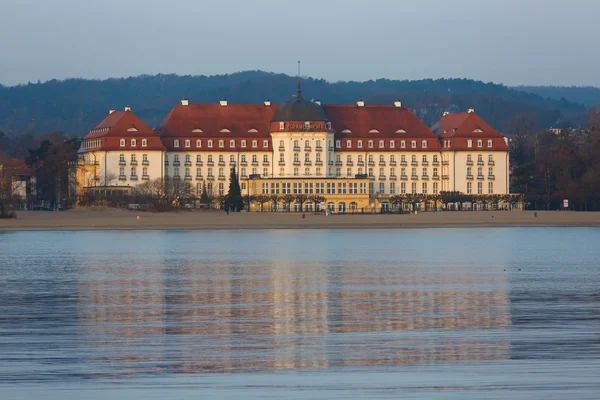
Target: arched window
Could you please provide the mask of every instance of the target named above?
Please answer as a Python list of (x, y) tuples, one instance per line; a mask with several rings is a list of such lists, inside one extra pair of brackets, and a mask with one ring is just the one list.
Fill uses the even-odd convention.
[(294, 140), (293, 145), (294, 143), (294, 148), (299, 148), (299, 142), (298, 140)]
[(191, 147), (191, 141), (189, 140), (185, 140), (185, 147), (187, 148)]
[(125, 147), (126, 143), (125, 139), (120, 139), (120, 147)]
[(196, 146), (197, 148), (201, 148), (202, 147), (201, 144), (201, 140), (196, 140)]
[(213, 147), (213, 140), (208, 140), (208, 147), (211, 148)]
[(224, 140), (219, 140), (219, 144), (218, 142), (219, 148), (224, 148)]
[(491, 139), (487, 141), (487, 147), (490, 147), (491, 148), (493, 144), (493, 142)]
[(137, 143), (136, 139), (131, 139), (131, 146), (134, 147), (138, 144)]
[(403, 140), (400, 142), (400, 146), (401, 148), (405, 148), (406, 146), (406, 144), (405, 140)]
[(241, 143), (241, 147), (244, 148), (245, 148), (247, 144), (246, 140), (242, 140)]
[(424, 140), (422, 142), (422, 148), (427, 148), (427, 142), (428, 141)]
[(390, 148), (395, 148), (395, 141), (393, 140), (392, 139), (389, 143)]
[(481, 139), (477, 141), (477, 147), (483, 147), (483, 142)]
[(347, 158), (347, 162), (352, 162), (352, 158), (351, 155), (348, 155)]
[(252, 143), (252, 147), (255, 148), (257, 147), (257, 140), (253, 140)]
[(347, 140), (346, 144), (347, 148), (351, 148), (351, 140)]
[(427, 155), (423, 155), (422, 158), (422, 162), (425, 162), (423, 163), (427, 162)]
[(383, 148), (385, 147), (384, 145), (384, 141), (382, 140), (380, 140), (379, 143), (379, 148)]
[(285, 128), (285, 124), (284, 122), (280, 122), (279, 124), (279, 128), (282, 132)]
[(176, 148), (179, 148), (179, 141), (180, 140), (176, 139), (175, 138), (173, 146)]
[(416, 148), (416, 142), (417, 141), (413, 140), (411, 142), (411, 148)]
[(235, 140), (230, 140), (229, 146), (231, 147), (229, 148), (234, 148), (235, 146)]
[(147, 147), (147, 139), (142, 139), (141, 145), (143, 146), (141, 147)]
[(341, 142), (340, 140), (336, 140), (336, 148), (341, 148)]
[(372, 140), (369, 140), (368, 142), (368, 146), (369, 148), (373, 148), (374, 145)]
[(358, 148), (362, 148), (363, 144), (362, 140), (358, 140), (357, 142), (357, 146)]

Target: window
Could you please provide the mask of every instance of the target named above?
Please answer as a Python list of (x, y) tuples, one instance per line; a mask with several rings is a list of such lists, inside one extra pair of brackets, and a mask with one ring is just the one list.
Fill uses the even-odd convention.
[(391, 167), (393, 168), (390, 168), (390, 174), (391, 176), (395, 176), (395, 168)]
[(285, 124), (284, 122), (280, 122), (279, 125), (280, 132), (281, 130), (282, 132), (285, 128)]
[(335, 183), (329, 182), (327, 184), (327, 194), (334, 194), (336, 193), (335, 188)]
[(427, 161), (427, 157), (428, 156), (424, 155), (422, 157), (422, 162), (426, 163)]
[(478, 194), (482, 194), (483, 190), (482, 189), (482, 182), (478, 182)]
[(422, 142), (422, 148), (427, 148), (427, 142), (428, 141), (424, 140)]
[(196, 146), (197, 148), (201, 148), (202, 147), (201, 142), (202, 144), (201, 140), (196, 140)]
[(401, 169), (401, 176), (404, 176), (402, 177), (406, 176), (406, 169), (407, 168), (403, 167)]
[(234, 155), (230, 155), (230, 163), (231, 163), (235, 162), (235, 158)]
[(148, 158), (147, 154), (143, 154), (142, 158), (143, 162), (148, 162)]
[(263, 183), (262, 186), (262, 194), (267, 194), (269, 193), (268, 184), (269, 183)]
[(492, 194), (494, 193), (493, 186), (493, 182), (488, 182), (488, 194)]
[(263, 143), (263, 147), (266, 148), (270, 145), (269, 144), (268, 140), (264, 140)]
[(220, 163), (224, 162), (224, 157), (223, 155), (219, 155), (219, 161)]
[(223, 177), (224, 175), (224, 170), (223, 168), (219, 168), (218, 172), (219, 176), (219, 177)]
[(316, 155), (316, 160), (317, 162), (321, 162), (321, 155), (322, 154), (318, 153)]
[[(141, 147), (147, 147), (147, 139), (142, 139), (141, 145), (143, 146)], [(490, 147), (492, 146), (487, 146)]]
[(189, 168), (185, 168), (185, 175), (186, 177), (190, 177), (191, 175), (190, 168), (188, 167)]
[(138, 144), (137, 143), (136, 139), (131, 139), (131, 146), (134, 147)]
[(125, 139), (120, 139), (120, 147), (125, 147), (126, 143)]
[(374, 161), (373, 155), (369, 155), (368, 159), (369, 163), (375, 162)]
[(411, 148), (416, 148), (416, 142), (417, 141), (413, 140), (411, 142)]
[(185, 140), (185, 146), (186, 148), (190, 148), (191, 146), (191, 141), (189, 140)]
[(123, 177), (125, 176), (125, 172), (124, 174), (125, 169), (126, 168), (122, 167), (118, 170), (120, 171), (120, 176)]
[(347, 175), (349, 178), (352, 174), (352, 168), (347, 168)]
[(338, 185), (338, 194), (346, 194), (346, 183), (344, 182), (339, 182)]
[(373, 173), (373, 168), (369, 168), (368, 171), (368, 175), (369, 177), (373, 177), (374, 176)]
[(252, 147), (255, 148), (258, 146), (257, 142), (258, 144), (257, 140), (253, 140), (252, 143)]
[(366, 185), (363, 181), (361, 184), (360, 182), (360, 194), (366, 194)]
[(467, 194), (472, 194), (472, 184), (471, 182), (467, 182)]
[(313, 183), (305, 183), (304, 186), (304, 194), (313, 194)]
[(379, 148), (383, 148), (385, 147), (384, 142), (385, 141), (381, 140), (379, 142)]
[(493, 168), (488, 168), (488, 176), (492, 176), (494, 175), (493, 172)]
[(492, 140), (488, 140), (487, 143), (487, 147), (491, 148), (493, 144), (493, 141)]
[(402, 194), (406, 194), (406, 183), (404, 182), (402, 182), (401, 185), (400, 193)]
[(201, 168), (197, 168), (196, 171), (196, 176), (199, 177), (202, 175), (201, 170)]
[(132, 154), (131, 157), (131, 162), (135, 162), (137, 161), (136, 159), (136, 155), (134, 154)]
[(438, 169), (439, 168), (435, 167), (433, 169), (433, 176), (436, 177), (438, 176)]
[(267, 168), (263, 168), (263, 175), (264, 177), (268, 177), (268, 170)]
[(360, 155), (358, 157), (358, 162), (363, 162), (363, 157), (364, 156)]
[(401, 155), (401, 162), (404, 163), (406, 162), (406, 157), (405, 155)]
[(224, 148), (224, 140), (219, 140), (218, 145), (219, 148)]
[(427, 176), (427, 168), (423, 168), (422, 170), (423, 176)]
[(435, 155), (433, 157), (433, 162), (436, 163), (438, 162), (438, 157), (439, 156)]
[(416, 177), (417, 175), (417, 168), (412, 168), (411, 171), (411, 175)]
[(197, 155), (196, 160), (197, 163), (201, 163), (202, 162), (202, 158), (201, 155)]
[(414, 163), (415, 163), (417, 162), (416, 155), (412, 155), (411, 161)]
[(380, 163), (385, 162), (384, 157), (385, 156), (381, 155), (379, 157), (379, 161)]
[(299, 162), (299, 153), (294, 153), (294, 162)]
[(213, 140), (208, 140), (208, 147), (211, 148), (213, 147)]
[(173, 145), (175, 148), (179, 148), (179, 140), (177, 139), (175, 139)]
[(384, 194), (385, 190), (385, 185), (383, 182), (379, 184), (379, 194)]
[(219, 183), (218, 190), (219, 195), (222, 196), (224, 195), (224, 185), (223, 183)]
[(186, 155), (185, 158), (186, 163), (190, 163), (191, 161), (191, 157), (190, 155)]
[(363, 143), (362, 140), (358, 140), (357, 142), (357, 146), (358, 148), (362, 148), (363, 147)]
[(213, 157), (212, 155), (208, 155), (208, 161), (209, 163), (213, 162)]
[(395, 162), (395, 156), (393, 155), (390, 156), (390, 161), (391, 163)]
[(368, 142), (368, 146), (369, 148), (373, 148), (374, 147), (373, 142), (374, 141), (370, 140)]
[(471, 139), (467, 140), (467, 147), (470, 148), (472, 147), (472, 143), (473, 144)]
[(315, 193), (318, 194), (324, 194), (324, 183), (316, 183), (315, 186)]
[(483, 162), (483, 158), (481, 154), (479, 154), (478, 157), (478, 163), (482, 163)]
[(480, 140), (477, 140), (477, 147), (483, 147), (483, 142), (480, 138)]
[(384, 172), (384, 168), (380, 168), (379, 172), (379, 176), (382, 177), (385, 175)]
[(493, 162), (493, 157), (490, 153), (490, 155), (488, 155), (488, 162), (491, 162), (489, 163)]
[(241, 142), (241, 146), (242, 148), (246, 148), (247, 143), (246, 140), (242, 140)]
[(472, 162), (472, 156), (473, 155), (469, 154), (467, 156), (467, 162)]
[(358, 185), (355, 181), (354, 183), (349, 183), (349, 189), (348, 193), (351, 194), (358, 194)]
[(435, 182), (433, 184), (433, 194), (437, 194), (436, 195), (439, 193), (438, 188), (438, 184), (439, 183)]
[(416, 185), (417, 184), (413, 182), (411, 185), (412, 194), (416, 194), (417, 192)]
[(391, 140), (389, 143), (390, 148), (395, 148), (395, 141)]
[(395, 184), (396, 183), (392, 182), (390, 184), (390, 194), (395, 194)]
[(120, 162), (125, 162), (125, 159), (124, 154), (120, 154)]
[(467, 169), (467, 176), (472, 176), (472, 169), (473, 168), (469, 167)]
[(310, 153), (305, 153), (305, 162), (310, 162)]
[(229, 144), (230, 148), (234, 148), (235, 146), (235, 140), (230, 140)]
[(336, 148), (341, 148), (341, 142), (340, 140), (336, 140)]
[(299, 168), (295, 167), (293, 171), (294, 176), (298, 176), (299, 174)]
[(340, 177), (341, 175), (341, 168), (337, 167), (339, 168), (336, 168), (336, 177)]
[(178, 177), (180, 176), (179, 171), (179, 167), (175, 167), (174, 170), (174, 176)]
[(266, 163), (270, 160), (268, 160), (268, 155), (264, 155), (263, 158), (263, 162)]
[(347, 148), (351, 148), (351, 140), (347, 140), (346, 143)]
[(316, 169), (316, 175), (319, 176), (321, 175), (321, 169), (322, 168), (318, 167)]
[(403, 140), (400, 142), (400, 146), (401, 148), (405, 148), (406, 146), (406, 144), (405, 140)]

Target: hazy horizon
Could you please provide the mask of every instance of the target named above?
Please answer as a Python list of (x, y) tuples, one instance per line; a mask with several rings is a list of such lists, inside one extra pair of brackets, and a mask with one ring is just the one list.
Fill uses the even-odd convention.
[(381, 78), (401, 80), (464, 78), (513, 86), (600, 86), (600, 56), (595, 50), (595, 16), (600, 13), (600, 2), (592, 0), (574, 0), (567, 3), (556, 0), (507, 0), (499, 2), (423, 0), (417, 4), (388, 0), (360, 1), (338, 0), (283, 3), (272, 0), (211, 3), (183, 0), (169, 4), (159, 0), (105, 0), (101, 3), (60, 0), (45, 2), (26, 0), (15, 2), (0, 0), (5, 20), (0, 27), (0, 36), (11, 39), (0, 42), (0, 53), (5, 61), (0, 65), (0, 83), (6, 86), (67, 78), (102, 79), (158, 74), (199, 75), (219, 75), (251, 70), (259, 70), (296, 75), (297, 60), (302, 60), (302, 75), (332, 81), (363, 81)]

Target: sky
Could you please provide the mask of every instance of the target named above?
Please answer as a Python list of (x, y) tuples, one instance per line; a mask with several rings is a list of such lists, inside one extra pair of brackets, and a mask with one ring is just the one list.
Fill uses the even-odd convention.
[(450, 78), (467, 78), (510, 85), (555, 85), (600, 86), (600, 57), (597, 19), (600, 14), (600, 0), (219, 0), (0, 0), (0, 83), (6, 85), (69, 78), (102, 78), (164, 73), (210, 75), (257, 69), (296, 75), (298, 59), (302, 61), (302, 75), (334, 81), (344, 80)]

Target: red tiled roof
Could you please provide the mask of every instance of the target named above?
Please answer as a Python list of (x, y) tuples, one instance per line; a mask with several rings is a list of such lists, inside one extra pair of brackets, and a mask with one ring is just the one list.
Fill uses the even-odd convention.
[[(449, 150), (466, 150), (477, 149), (476, 145), (476, 141), (480, 139), (485, 142), (483, 148), (487, 151), (507, 151), (508, 147), (504, 139), (504, 136), (497, 131), (474, 112), (463, 112), (445, 115), (430, 128), (435, 134), (444, 139), (452, 139), (452, 144)], [(472, 140), (473, 146), (468, 148), (467, 144), (467, 140)], [(488, 149), (487, 140), (492, 140), (492, 147)]]
[(12, 175), (33, 175), (34, 173), (33, 169), (28, 165), (26, 164), (24, 160), (14, 159), (9, 159), (0, 162), (0, 169), (3, 169), (5, 174)]
[[(103, 150), (102, 151), (119, 149), (134, 150), (165, 150), (158, 134), (131, 111), (127, 110), (114, 112), (110, 114), (86, 135), (82, 140), (98, 139), (102, 139), (102, 143), (101, 147), (87, 149), (81, 148), (79, 152)], [(147, 146), (141, 147), (142, 139), (147, 139)], [(125, 146), (120, 146), (120, 139), (125, 139)], [(131, 146), (131, 139), (136, 139), (136, 146)]]

